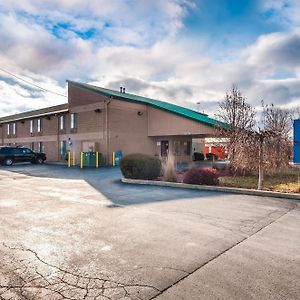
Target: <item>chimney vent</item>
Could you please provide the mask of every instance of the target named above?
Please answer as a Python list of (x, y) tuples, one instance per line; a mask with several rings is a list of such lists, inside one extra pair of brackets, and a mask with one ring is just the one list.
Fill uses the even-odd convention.
[(120, 93), (124, 92), (123, 91), (123, 87), (120, 86)]
[(123, 87), (123, 93), (125, 93), (125, 87)]

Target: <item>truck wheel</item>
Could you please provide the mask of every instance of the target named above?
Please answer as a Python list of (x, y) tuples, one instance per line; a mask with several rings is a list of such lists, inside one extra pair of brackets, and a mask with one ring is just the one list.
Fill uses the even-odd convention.
[(13, 164), (13, 160), (10, 158), (6, 158), (4, 162), (5, 165), (7, 166), (11, 166)]

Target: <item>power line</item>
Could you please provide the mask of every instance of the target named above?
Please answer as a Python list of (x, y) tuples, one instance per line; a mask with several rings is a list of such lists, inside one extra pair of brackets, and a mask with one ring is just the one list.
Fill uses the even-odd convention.
[(30, 82), (12, 73), (8, 71), (3, 69), (0, 66), (0, 70), (18, 79), (19, 80), (20, 80), (28, 84), (33, 86), (46, 92), (49, 92), (59, 96), (66, 97), (68, 96), (49, 90), (44, 88), (40, 86)]

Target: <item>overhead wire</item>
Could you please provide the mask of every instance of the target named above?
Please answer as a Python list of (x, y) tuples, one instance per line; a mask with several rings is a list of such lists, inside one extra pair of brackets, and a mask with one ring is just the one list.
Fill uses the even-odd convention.
[(4, 69), (0, 67), (0, 69), (1, 71), (10, 75), (17, 79), (22, 81), (28, 84), (29, 85), (33, 86), (46, 92), (52, 93), (59, 96), (66, 97), (67, 97), (67, 96), (50, 90), (42, 87), (27, 80), (26, 80), (19, 76), (14, 74), (11, 72)]

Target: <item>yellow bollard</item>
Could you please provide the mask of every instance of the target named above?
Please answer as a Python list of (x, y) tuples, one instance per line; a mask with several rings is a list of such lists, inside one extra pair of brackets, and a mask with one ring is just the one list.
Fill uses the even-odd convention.
[(68, 151), (68, 168), (70, 168), (71, 164), (71, 153), (72, 152)]
[(76, 162), (75, 152), (73, 152), (73, 159), (72, 163), (73, 161), (73, 166), (75, 166)]
[(97, 150), (96, 155), (96, 168), (100, 167), (99, 166), (99, 154)]
[(114, 168), (115, 164), (115, 152), (112, 152), (112, 165)]
[(80, 167), (82, 170), (83, 166), (83, 152), (80, 152)]

